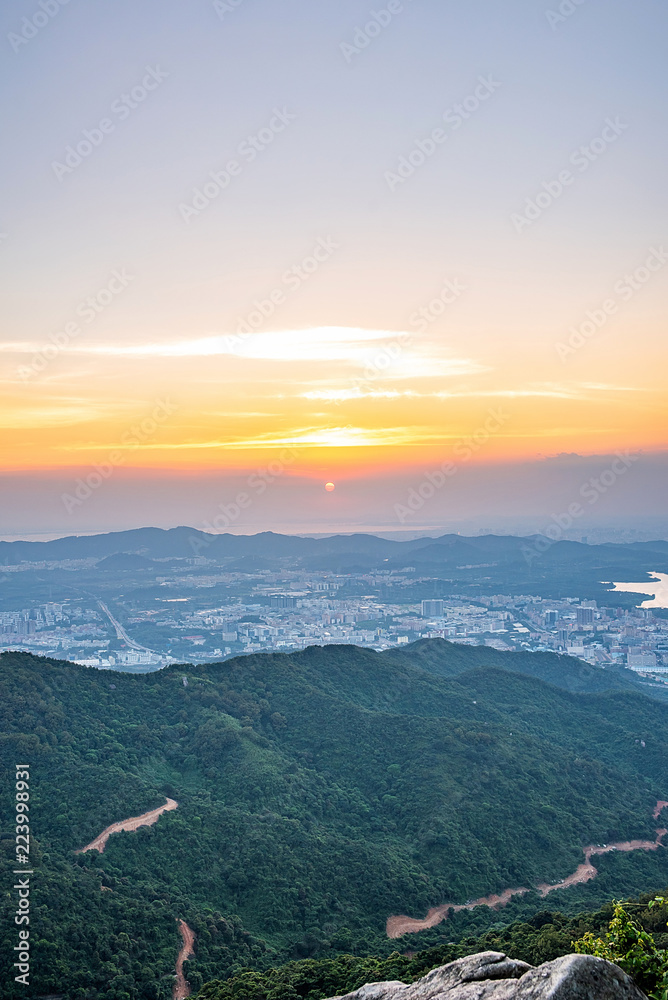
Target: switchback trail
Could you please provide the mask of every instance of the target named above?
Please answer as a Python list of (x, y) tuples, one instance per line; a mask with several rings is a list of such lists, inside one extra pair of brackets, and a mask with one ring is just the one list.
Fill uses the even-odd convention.
[[(402, 915), (389, 917), (386, 926), (386, 933), (389, 938), (398, 938), (405, 934), (418, 932), (435, 926), (446, 919), (450, 911), (455, 912), (472, 909), (482, 905), (495, 909), (505, 906), (513, 896), (530, 892), (527, 887), (504, 890), (500, 895), (491, 894), (466, 904), (455, 904), (447, 903), (429, 910), (425, 919), (419, 920)], [(584, 849), (585, 863), (578, 866), (575, 872), (559, 883), (553, 884), (541, 883), (535, 887), (542, 897), (553, 891), (567, 888), (593, 879), (598, 873), (590, 860), (592, 856), (616, 851), (655, 850), (660, 846), (663, 836), (668, 833), (668, 829), (657, 829), (655, 841), (632, 840), (604, 846), (590, 845)], [(663, 809), (668, 806), (668, 801), (659, 800), (653, 812), (653, 818), (657, 819)]]
[(179, 952), (176, 964), (176, 981), (173, 988), (173, 1000), (183, 1000), (190, 996), (190, 987), (183, 973), (183, 965), (184, 961), (194, 954), (194, 946), (195, 934), (182, 918), (179, 922), (179, 928), (183, 941), (183, 945)]
[(166, 803), (162, 806), (136, 817), (131, 817), (125, 820), (116, 822), (107, 827), (101, 834), (90, 843), (74, 853), (84, 853), (90, 850), (96, 850), (102, 853), (110, 835), (122, 831), (134, 831), (142, 826), (153, 825), (164, 812), (176, 809), (179, 803), (168, 797)]

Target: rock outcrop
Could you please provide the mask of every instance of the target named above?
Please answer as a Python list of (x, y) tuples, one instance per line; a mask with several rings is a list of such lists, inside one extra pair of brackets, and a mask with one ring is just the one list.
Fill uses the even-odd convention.
[(503, 953), (489, 951), (463, 958), (433, 970), (426, 976), (410, 985), (395, 981), (368, 984), (342, 998), (332, 998), (332, 1000), (647, 1000), (628, 975), (616, 965), (592, 956), (575, 954), (565, 956), (537, 967), (509, 958)]

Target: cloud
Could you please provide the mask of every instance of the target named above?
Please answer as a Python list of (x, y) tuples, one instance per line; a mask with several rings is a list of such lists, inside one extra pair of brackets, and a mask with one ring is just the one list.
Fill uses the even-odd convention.
[(0, 427), (6, 430), (27, 429), (39, 429), (49, 426), (70, 426), (99, 420), (101, 416), (106, 415), (106, 411), (86, 403), (79, 406), (62, 405), (52, 406), (36, 407), (23, 410), (16, 410), (6, 413), (0, 413)]
[[(624, 387), (594, 383), (576, 383), (569, 385), (561, 385), (549, 383), (538, 383), (522, 388), (511, 389), (507, 388), (427, 391), (367, 388), (363, 385), (336, 387), (309, 390), (300, 394), (303, 399), (337, 402), (358, 399), (380, 399), (385, 400), (405, 398), (424, 399), (495, 398), (546, 398), (569, 399), (590, 399), (593, 392), (625, 392), (638, 391), (632, 387)], [(478, 366), (474, 362), (458, 359), (451, 359), (451, 375), (476, 374), (489, 370)], [(435, 373), (433, 364), (429, 376), (442, 375), (441, 371)], [(408, 374), (402, 372), (398, 377), (409, 378)]]
[[(95, 343), (76, 341), (64, 349), (64, 353), (125, 358), (171, 358), (233, 356), (250, 360), (263, 360), (293, 362), (340, 362), (353, 365), (373, 364), (386, 345), (401, 344), (399, 364), (388, 359), (402, 371), (402, 376), (470, 373), (483, 370), (482, 366), (468, 359), (450, 359), (438, 344), (412, 343), (416, 335), (412, 332), (373, 330), (351, 327), (320, 327), (246, 334), (227, 333), (179, 340), (154, 341), (142, 344), (130, 343)], [(17, 354), (35, 354), (44, 346), (37, 343), (17, 341), (0, 345), (0, 351)]]
[[(399, 427), (374, 429), (350, 426), (341, 426), (297, 428), (291, 431), (256, 435), (251, 437), (172, 442), (159, 442), (152, 440), (140, 445), (133, 446), (133, 450), (157, 450), (170, 451), (222, 449), (226, 451), (271, 449), (288, 447), (297, 448), (346, 448), (411, 445), (419, 442), (438, 441), (457, 436), (431, 432), (429, 428)], [(89, 442), (84, 444), (63, 445), (61, 449), (71, 452), (79, 450), (87, 451), (96, 446)], [(120, 445), (106, 444), (109, 449)]]
[[(369, 344), (402, 336), (396, 332), (339, 327), (324, 327), (293, 330), (262, 332), (249, 334), (219, 333), (204, 337), (175, 340), (155, 341), (142, 344), (94, 343), (75, 342), (66, 349), (68, 353), (129, 357), (205, 357), (221, 355), (235, 355), (252, 359), (281, 360), (349, 360), (367, 349)], [(0, 350), (11, 353), (35, 353), (42, 345), (31, 342), (9, 342), (0, 346)]]

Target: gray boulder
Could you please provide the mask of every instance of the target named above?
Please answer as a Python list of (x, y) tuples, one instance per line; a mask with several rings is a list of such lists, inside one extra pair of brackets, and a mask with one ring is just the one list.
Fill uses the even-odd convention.
[(616, 965), (593, 956), (572, 954), (534, 968), (526, 963), (510, 959), (503, 953), (489, 951), (463, 958), (433, 970), (421, 979), (410, 985), (395, 981), (368, 984), (343, 997), (331, 1000), (647, 1000), (628, 975)]

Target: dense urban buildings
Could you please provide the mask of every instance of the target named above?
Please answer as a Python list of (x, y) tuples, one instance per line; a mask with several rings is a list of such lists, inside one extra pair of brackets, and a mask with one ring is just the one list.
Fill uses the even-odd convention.
[[(129, 588), (110, 606), (90, 594), (69, 589), (69, 595), (53, 602), (35, 603), (15, 611), (0, 611), (0, 649), (20, 649), (100, 667), (137, 671), (154, 670), (170, 662), (202, 662), (261, 651), (287, 651), (315, 644), (347, 643), (380, 650), (426, 638), (440, 637), (457, 643), (490, 645), (500, 650), (549, 650), (577, 657), (602, 668), (618, 665), (657, 676), (668, 673), (668, 619), (646, 608), (603, 606), (575, 595), (557, 601), (537, 595), (480, 594), (475, 597), (453, 594), (438, 598), (413, 599), (417, 590), (431, 593), (440, 585), (438, 579), (416, 576), (414, 568), (358, 574), (310, 573), (299, 570), (223, 572), (204, 558), (188, 560), (155, 579), (155, 586)], [(34, 566), (15, 566), (14, 573)]]

